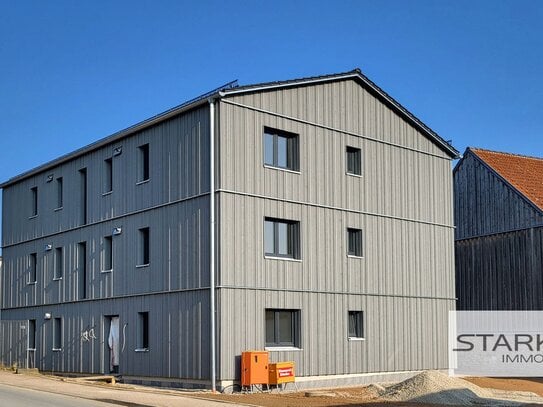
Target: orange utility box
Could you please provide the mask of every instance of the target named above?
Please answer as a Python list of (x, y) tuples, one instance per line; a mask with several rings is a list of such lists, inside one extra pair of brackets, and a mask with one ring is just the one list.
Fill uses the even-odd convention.
[(241, 363), (241, 383), (242, 387), (258, 384), (268, 384), (269, 377), (268, 373), (269, 357), (269, 353), (266, 351), (248, 351), (242, 352)]
[(269, 365), (269, 385), (275, 385), (292, 382), (295, 382), (294, 362), (280, 362), (278, 363), (273, 363)]

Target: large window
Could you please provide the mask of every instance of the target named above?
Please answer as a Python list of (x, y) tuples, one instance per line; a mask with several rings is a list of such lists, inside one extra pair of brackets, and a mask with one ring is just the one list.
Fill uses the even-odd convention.
[(139, 153), (139, 174), (138, 181), (143, 182), (149, 180), (150, 176), (149, 159), (149, 144), (146, 144), (138, 147)]
[(54, 279), (57, 280), (61, 279), (63, 276), (63, 271), (64, 267), (63, 260), (63, 248), (58, 246), (55, 250)]
[(300, 259), (300, 243), (299, 222), (295, 221), (285, 220), (270, 218), (265, 218), (264, 227), (264, 248), (266, 256)]
[(361, 164), (361, 151), (359, 148), (351, 147), (347, 146), (346, 151), (347, 173), (353, 175), (362, 175)]
[(299, 170), (299, 141), (298, 143), (299, 135), (266, 127), (264, 129), (264, 164), (268, 166), (297, 171)]
[(62, 319), (60, 318), (54, 318), (53, 323), (54, 324), (53, 329), (53, 350), (61, 350), (62, 348)]
[(150, 231), (148, 227), (139, 229), (139, 241), (140, 249), (138, 265), (142, 266), (150, 264)]
[(38, 189), (37, 187), (33, 187), (32, 189), (31, 187), (31, 210), (30, 215), (33, 216), (37, 216), (38, 214)]
[(348, 249), (347, 254), (350, 256), (359, 257), (363, 257), (363, 234), (361, 229), (347, 228), (347, 243)]
[(37, 255), (36, 253), (32, 253), (30, 254), (29, 263), (29, 272), (28, 283), (31, 284), (35, 284), (37, 280)]
[(138, 333), (137, 350), (149, 350), (149, 312), (138, 312)]
[(358, 339), (364, 338), (363, 319), (363, 311), (348, 311), (348, 334), (349, 338), (360, 338)]
[(299, 347), (299, 324), (299, 310), (266, 309), (265, 313), (266, 325), (266, 347), (280, 347), (284, 346), (289, 347)]

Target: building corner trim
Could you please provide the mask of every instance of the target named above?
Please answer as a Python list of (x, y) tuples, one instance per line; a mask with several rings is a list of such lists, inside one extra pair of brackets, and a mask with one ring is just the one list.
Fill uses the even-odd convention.
[(211, 391), (216, 393), (216, 337), (215, 296), (215, 206), (214, 163), (215, 159), (214, 155), (215, 133), (215, 101), (211, 97), (209, 100), (210, 115), (209, 119), (210, 135), (210, 349)]

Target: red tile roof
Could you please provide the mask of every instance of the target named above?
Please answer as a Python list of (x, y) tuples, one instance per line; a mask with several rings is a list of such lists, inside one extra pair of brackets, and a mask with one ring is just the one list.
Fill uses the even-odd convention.
[(543, 158), (539, 158), (492, 151), (475, 148), (470, 148), (471, 151), (501, 176), (536, 206), (543, 211)]

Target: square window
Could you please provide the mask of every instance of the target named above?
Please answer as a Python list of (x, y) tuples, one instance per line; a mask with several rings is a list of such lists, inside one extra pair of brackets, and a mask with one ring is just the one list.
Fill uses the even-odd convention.
[(139, 174), (138, 181), (141, 182), (149, 180), (150, 176), (149, 161), (149, 144), (146, 144), (138, 147), (139, 153)]
[(55, 279), (57, 280), (63, 278), (63, 271), (64, 267), (63, 260), (63, 248), (58, 246), (55, 250), (54, 280)]
[(361, 166), (361, 151), (359, 148), (351, 147), (347, 146), (346, 150), (347, 172), (348, 174), (357, 175), (362, 175)]
[(62, 349), (62, 319), (60, 318), (54, 318), (53, 343), (53, 348), (54, 350), (58, 350)]
[(363, 239), (362, 230), (351, 228), (347, 228), (347, 252), (348, 256), (363, 257)]
[(266, 309), (265, 314), (266, 338), (266, 346), (271, 347), (279, 347), (284, 346), (295, 347), (299, 347), (299, 310)]
[(296, 259), (300, 259), (300, 245), (299, 222), (295, 221), (285, 220), (270, 218), (265, 218), (264, 225), (264, 248), (266, 256), (291, 258)]
[(364, 338), (363, 321), (363, 311), (348, 311), (348, 334), (349, 338)]
[(138, 350), (147, 350), (149, 347), (149, 312), (138, 312), (138, 337), (137, 346)]
[(299, 137), (296, 133), (291, 133), (280, 130), (264, 127), (264, 164), (268, 166), (296, 171), (299, 171), (299, 152), (298, 141)]

